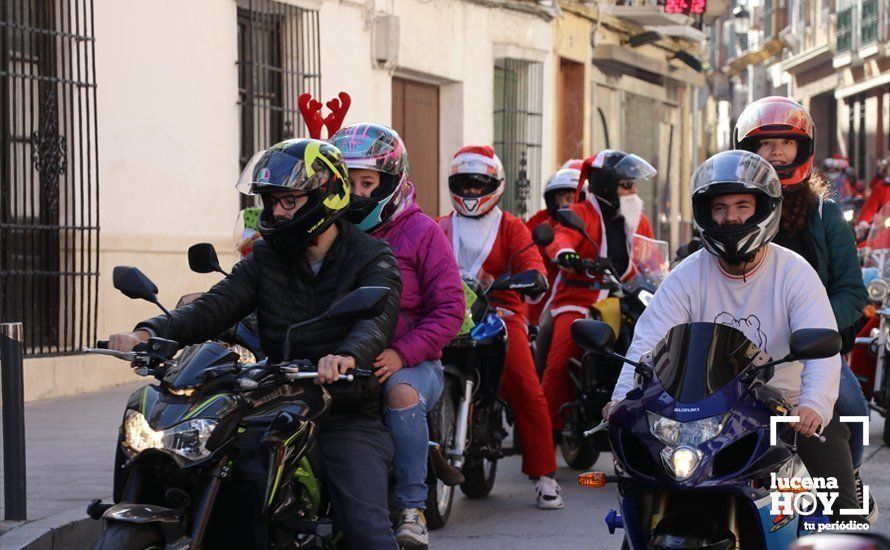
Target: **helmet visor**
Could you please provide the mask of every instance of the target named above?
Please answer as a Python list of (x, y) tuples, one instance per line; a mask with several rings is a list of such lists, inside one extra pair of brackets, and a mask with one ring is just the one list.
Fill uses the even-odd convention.
[[(449, 177), (449, 188), (452, 193), (463, 198), (472, 198), (491, 194), (497, 190), (501, 182), (493, 177), (479, 174), (456, 174)], [(481, 193), (477, 191), (481, 189)]]
[(772, 165), (760, 156), (746, 151), (737, 150), (716, 155), (703, 163), (694, 173), (691, 184), (691, 195), (716, 190), (711, 187), (719, 184), (726, 189), (725, 193), (740, 192), (744, 189), (762, 192), (771, 197), (776, 198), (781, 197), (781, 187), (778, 175)]
[(299, 190), (308, 191), (320, 188), (333, 178), (333, 171), (322, 155), (317, 155), (310, 168), (299, 158), (276, 149), (268, 149), (255, 154), (242, 172), (236, 185), (237, 190), (242, 193), (250, 195), (260, 193), (291, 190)]
[(657, 174), (657, 170), (649, 163), (637, 155), (632, 154), (628, 154), (617, 163), (612, 169), (618, 185), (626, 189), (630, 189), (635, 186), (638, 188), (647, 188), (654, 180)]

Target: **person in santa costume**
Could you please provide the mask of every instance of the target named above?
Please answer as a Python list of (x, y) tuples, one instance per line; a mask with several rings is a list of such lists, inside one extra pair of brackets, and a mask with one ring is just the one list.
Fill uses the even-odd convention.
[[(480, 281), (495, 278), (509, 272), (514, 274), (529, 270), (538, 270), (541, 295), (547, 290), (544, 264), (537, 248), (532, 245), (531, 233), (521, 220), (497, 207), (505, 187), (505, 176), (502, 164), (490, 146), (467, 146), (458, 151), (452, 160), (449, 173), (449, 189), (454, 212), (438, 220), (453, 247), (461, 272)], [(548, 426), (547, 403), (535, 370), (528, 340), (524, 305), (518, 293), (511, 291), (489, 293), (492, 304), (507, 312), (504, 316), (508, 337), (508, 344), (501, 390), (502, 395), (513, 410), (522, 444), (522, 471), (536, 482), (537, 506), (542, 509), (558, 509), (564, 506), (559, 486), (555, 479), (556, 466), (554, 445)]]
[(589, 242), (577, 231), (561, 226), (556, 227), (553, 243), (546, 248), (547, 258), (557, 258), (561, 271), (555, 282), (548, 307), (553, 318), (553, 334), (543, 376), (543, 385), (549, 408), (553, 431), (559, 434), (565, 424), (558, 411), (562, 405), (574, 399), (573, 386), (567, 370), (570, 357), (580, 357), (581, 351), (571, 338), (570, 325), (576, 320), (586, 317), (590, 306), (608, 297), (608, 291), (600, 288), (601, 276), (585, 273), (581, 265), (581, 258), (609, 258), (622, 280), (629, 280), (636, 274), (633, 262), (633, 238), (635, 233), (653, 239), (652, 229), (643, 211), (643, 202), (636, 189), (649, 187), (657, 174), (655, 168), (638, 156), (615, 150), (605, 150), (584, 160), (579, 180), (590, 183), (586, 199), (570, 205), (571, 210), (581, 218), (593, 243)]
[[(581, 167), (584, 159), (571, 159), (564, 163), (562, 167), (548, 179), (543, 192), (546, 207), (533, 215), (525, 224), (531, 232), (542, 223), (546, 223), (553, 227), (558, 226), (557, 213), (560, 208), (566, 207), (575, 202)], [(528, 319), (531, 324), (538, 325), (545, 306), (549, 298), (549, 293), (542, 300), (528, 306)], [(552, 290), (554, 282), (559, 270), (544, 253), (544, 249), (539, 247), (547, 272), (548, 282)], [(581, 199), (583, 200), (583, 192), (586, 192), (587, 184), (585, 183)]]

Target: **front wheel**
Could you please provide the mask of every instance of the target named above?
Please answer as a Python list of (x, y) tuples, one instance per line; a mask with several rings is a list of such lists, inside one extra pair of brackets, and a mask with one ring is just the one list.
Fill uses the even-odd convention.
[(596, 463), (600, 453), (595, 444), (593, 438), (585, 438), (580, 433), (571, 435), (567, 435), (564, 433), (560, 443), (560, 449), (563, 457), (568, 466), (576, 470), (586, 470)]
[(491, 491), (494, 485), (497, 467), (497, 459), (490, 459), (482, 458), (464, 465), (462, 472), (465, 478), (465, 482), (460, 485), (461, 491), (469, 498), (482, 498), (488, 495)]
[[(883, 437), (883, 441), (885, 445), (890, 445), (890, 420), (885, 412), (884, 418)], [(885, 385), (882, 405), (886, 411), (890, 402), (890, 380), (885, 380)], [(887, 362), (885, 358), (884, 364), (884, 368), (887, 368)]]
[[(451, 464), (453, 460), (451, 453), (455, 446), (455, 427), (458, 405), (457, 395), (459, 394), (456, 384), (450, 379), (446, 379), (445, 387), (438, 404), (428, 415), (430, 440), (438, 443), (447, 461)], [(430, 472), (428, 476), (428, 493), (426, 501), (425, 518), (430, 529), (438, 529), (446, 525), (450, 516), (454, 495), (454, 486), (447, 485)]]
[(165, 541), (159, 528), (152, 524), (134, 524), (113, 522), (104, 529), (94, 545), (92, 550), (162, 550), (165, 546)]

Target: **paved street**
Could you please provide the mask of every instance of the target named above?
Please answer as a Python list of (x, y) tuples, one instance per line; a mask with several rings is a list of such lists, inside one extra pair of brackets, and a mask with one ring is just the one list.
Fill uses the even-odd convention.
[[(111, 492), (112, 452), (121, 411), (127, 395), (137, 386), (130, 385), (111, 390), (77, 397), (26, 404), (28, 479), (28, 515), (33, 521), (73, 509), (83, 510), (91, 498), (108, 496)], [(520, 458), (512, 457), (500, 462), (497, 482), (490, 498), (472, 501), (458, 495), (449, 526), (432, 534), (434, 548), (447, 549), (508, 548), (512, 550), (528, 550), (544, 548), (571, 548), (614, 549), (620, 546), (619, 534), (610, 537), (602, 517), (614, 503), (614, 489), (581, 489), (575, 481), (575, 472), (561, 466), (558, 476), (567, 506), (563, 511), (540, 511), (535, 508), (533, 484), (519, 473)], [(862, 476), (872, 487), (883, 513), (877, 528), (882, 534), (890, 532), (890, 449), (879, 445), (883, 420), (873, 414), (870, 445)], [(610, 457), (604, 454), (596, 468), (608, 469)]]

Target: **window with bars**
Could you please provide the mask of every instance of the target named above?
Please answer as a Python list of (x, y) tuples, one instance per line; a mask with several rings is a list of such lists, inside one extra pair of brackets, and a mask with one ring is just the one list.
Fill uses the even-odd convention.
[(862, 0), (861, 7), (860, 36), (859, 42), (860, 46), (868, 45), (878, 40), (879, 18), (879, 5), (878, 0)]
[(509, 58), (496, 59), (494, 70), (494, 150), (504, 165), (506, 180), (506, 189), (500, 204), (501, 208), (520, 217), (526, 217), (529, 209), (529, 197), (536, 196), (540, 190), (543, 94), (543, 63)]
[(761, 16), (763, 25), (764, 42), (773, 36), (775, 11), (774, 0), (764, 0), (763, 9)]
[[(306, 137), (307, 133), (299, 112), (297, 100), (302, 93), (309, 93), (319, 100), (321, 87), (319, 29), (318, 12), (270, 0), (237, 0), (239, 105), (240, 109), (240, 165), (242, 169), (255, 153), (285, 139), (297, 136)], [(242, 196), (242, 207), (252, 205), (252, 197)]]
[(25, 354), (32, 357), (77, 353), (96, 338), (99, 234), (96, 92), (92, 0), (4, 0), (0, 5), (0, 322), (23, 322)]
[(853, 2), (849, 0), (838, 0), (837, 10), (836, 31), (836, 50), (838, 53), (850, 51), (852, 47), (853, 29)]

